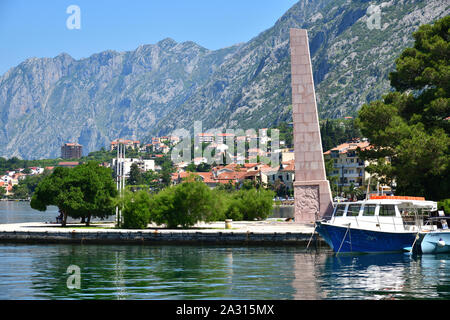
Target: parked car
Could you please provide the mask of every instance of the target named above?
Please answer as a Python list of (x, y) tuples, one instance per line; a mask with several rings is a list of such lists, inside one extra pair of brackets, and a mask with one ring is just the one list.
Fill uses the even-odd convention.
[(338, 196), (334, 198), (334, 202), (341, 202), (349, 200), (343, 197), (338, 197)]

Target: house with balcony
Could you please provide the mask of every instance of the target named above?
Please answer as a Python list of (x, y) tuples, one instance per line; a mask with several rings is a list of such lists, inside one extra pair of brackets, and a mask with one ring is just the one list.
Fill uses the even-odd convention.
[(331, 174), (337, 177), (336, 183), (338, 184), (338, 187), (349, 186), (352, 184), (356, 187), (365, 186), (370, 175), (365, 169), (369, 165), (368, 161), (364, 161), (358, 157), (358, 149), (364, 150), (370, 147), (370, 143), (366, 140), (354, 140), (356, 141), (347, 142), (340, 145), (325, 152), (324, 155), (325, 159), (331, 159), (333, 162), (333, 170)]

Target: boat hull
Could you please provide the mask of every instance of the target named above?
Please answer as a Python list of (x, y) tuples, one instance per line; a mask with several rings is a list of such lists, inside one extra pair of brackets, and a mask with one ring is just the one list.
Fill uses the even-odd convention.
[(425, 233), (421, 242), (420, 245), (422, 253), (427, 254), (446, 253), (450, 253), (450, 231), (434, 231), (432, 232)]
[(359, 253), (394, 252), (399, 252), (404, 251), (405, 248), (412, 247), (417, 234), (416, 232), (387, 232), (370, 230), (329, 224), (325, 222), (316, 222), (316, 230), (320, 235), (328, 244), (332, 248), (334, 252), (346, 253), (350, 252)]

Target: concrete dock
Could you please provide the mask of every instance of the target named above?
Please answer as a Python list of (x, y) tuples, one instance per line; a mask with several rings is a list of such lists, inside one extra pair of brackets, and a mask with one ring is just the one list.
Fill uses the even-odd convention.
[[(0, 224), (0, 242), (45, 243), (95, 243), (128, 244), (132, 243), (141, 244), (211, 244), (220, 245), (224, 244), (253, 245), (293, 245), (306, 246), (315, 230), (313, 225), (300, 224), (272, 219), (261, 221), (233, 221), (230, 229), (225, 229), (225, 222), (201, 223), (189, 229), (167, 229), (151, 225), (146, 229), (141, 230), (119, 229), (114, 228), (114, 224), (110, 222), (100, 222), (87, 227), (82, 224), (68, 224), (64, 229), (58, 224), (43, 223), (39, 222), (11, 224)], [(316, 233), (312, 240), (311, 245), (327, 246)]]

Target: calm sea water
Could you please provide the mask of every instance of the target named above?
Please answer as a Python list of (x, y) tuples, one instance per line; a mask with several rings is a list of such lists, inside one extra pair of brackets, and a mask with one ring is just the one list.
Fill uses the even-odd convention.
[[(305, 253), (305, 248), (293, 247), (197, 246), (102, 245), (10, 244), (0, 243), (0, 299), (278, 299), (450, 299), (450, 255), (425, 255), (416, 257), (404, 254), (341, 255), (337, 257), (326, 249)], [(26, 203), (0, 203), (0, 222), (36, 221), (40, 214), (28, 208)], [(79, 268), (80, 288), (70, 289), (70, 275), (66, 272), (71, 265)], [(54, 219), (56, 211), (42, 216), (40, 221), (49, 221)], [(11, 217), (18, 212), (19, 216)]]

